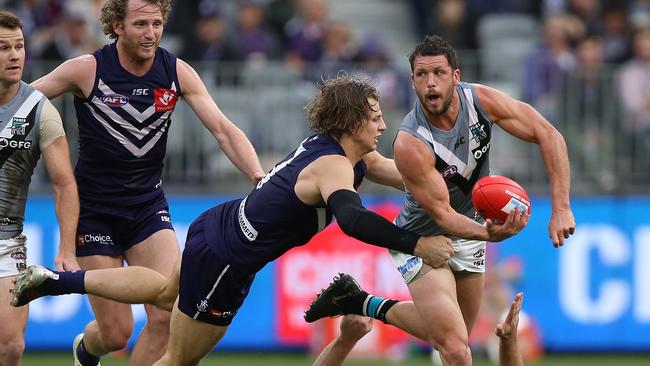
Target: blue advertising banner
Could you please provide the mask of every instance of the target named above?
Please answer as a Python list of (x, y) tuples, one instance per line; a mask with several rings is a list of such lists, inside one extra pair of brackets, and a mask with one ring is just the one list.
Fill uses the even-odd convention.
[(554, 248), (549, 240), (547, 226), (551, 210), (550, 199), (534, 199), (532, 215), (529, 225), (516, 237), (497, 245), (501, 256), (516, 255), (521, 257), (523, 273), (518, 288), (525, 292), (524, 308), (541, 328), (545, 347), (550, 350), (575, 351), (591, 350), (646, 351), (650, 349), (650, 234), (650, 221), (646, 214), (650, 208), (650, 197), (611, 197), (607, 198), (579, 198), (573, 200), (573, 209), (577, 224), (576, 233), (560, 248)]
[[(562, 248), (552, 248), (547, 229), (551, 206), (548, 198), (532, 198), (533, 213), (528, 227), (516, 237), (489, 247), (499, 258), (519, 257), (522, 274), (514, 285), (515, 290), (525, 292), (524, 309), (541, 329), (545, 348), (557, 351), (606, 350), (650, 350), (650, 223), (645, 212), (650, 212), (650, 197), (574, 198), (573, 207), (578, 229)], [(219, 347), (223, 349), (270, 349), (284, 346), (278, 335), (277, 288), (275, 264), (270, 264), (258, 275), (248, 298)], [(31, 305), (26, 338), (27, 350), (68, 349), (74, 337), (93, 317), (86, 296), (69, 295), (36, 300)], [(35, 197), (28, 200), (26, 234), (28, 238), (28, 262), (52, 265), (58, 242), (58, 234), (52, 199)], [(170, 199), (171, 214), (181, 245), (190, 222), (202, 211), (230, 197), (175, 197)], [(145, 319), (144, 307), (138, 304), (134, 308), (135, 334), (139, 333)], [(365, 197), (365, 204), (390, 201), (398, 206), (402, 199), (399, 195), (388, 198)]]

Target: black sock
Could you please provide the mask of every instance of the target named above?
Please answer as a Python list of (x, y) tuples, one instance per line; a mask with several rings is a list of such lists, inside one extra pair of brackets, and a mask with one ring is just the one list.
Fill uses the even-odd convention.
[(341, 308), (345, 314), (350, 314), (365, 315), (364, 310), (365, 304), (364, 306), (366, 300), (370, 295), (364, 291), (363, 291), (356, 295), (342, 299), (340, 304)]
[(58, 295), (74, 293), (82, 294), (86, 293), (84, 280), (86, 271), (82, 270), (75, 271), (67, 271), (55, 272), (58, 276), (58, 280), (46, 280), (43, 285), (49, 295)]
[(357, 295), (346, 299), (341, 303), (341, 307), (346, 314), (354, 314), (366, 316), (374, 318), (388, 324), (385, 318), (388, 311), (394, 305), (400, 301), (391, 299), (387, 299), (377, 296), (370, 295), (364, 291)]
[(400, 301), (397, 300), (389, 299), (373, 296), (367, 303), (366, 310), (367, 316), (372, 317), (381, 321), (387, 324), (389, 323), (386, 320), (386, 315), (389, 309)]
[(80, 363), (84, 366), (94, 366), (98, 365), (100, 358), (97, 356), (93, 355), (87, 351), (82, 340), (77, 348), (75, 352)]

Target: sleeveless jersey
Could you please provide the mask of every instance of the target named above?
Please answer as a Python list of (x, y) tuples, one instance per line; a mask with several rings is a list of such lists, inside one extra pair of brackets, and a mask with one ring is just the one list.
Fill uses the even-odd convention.
[(131, 74), (120, 65), (115, 42), (94, 52), (97, 66), (94, 87), (86, 99), (75, 97), (75, 106), (79, 128), (79, 157), (75, 172), (81, 201), (127, 205), (145, 202), (163, 194), (161, 176), (166, 148), (167, 136), (173, 110), (181, 92), (176, 71), (176, 57), (162, 48), (157, 49), (153, 65), (147, 73), (140, 77)]
[[(255, 272), (290, 249), (307, 243), (312, 237), (327, 226), (332, 221), (332, 214), (326, 205), (311, 206), (304, 203), (297, 196), (294, 189), (300, 173), (303, 169), (318, 158), (328, 155), (345, 155), (344, 150), (336, 140), (324, 134), (319, 134), (310, 137), (303, 141), (300, 146), (274, 167), (257, 185), (245, 199), (226, 203), (224, 211), (219, 217), (212, 215), (205, 226), (208, 232), (207, 237), (217, 255), (230, 263), (236, 263)], [(354, 185), (355, 189), (360, 185), (365, 175), (366, 165), (361, 159), (354, 167)]]
[(46, 99), (43, 94), (36, 90), (31, 86), (21, 81), (17, 94), (13, 99), (0, 108), (0, 239), (7, 239), (22, 233), (25, 208), (29, 185), (35, 167), (40, 157), (39, 137), (40, 133), (40, 115)]
[[(435, 166), (445, 180), (449, 193), (451, 207), (461, 214), (483, 223), (482, 219), (477, 215), (471, 201), (471, 191), (476, 181), (481, 177), (489, 174), (489, 153), (492, 122), (486, 116), (474, 94), (474, 88), (470, 83), (461, 82), (456, 88), (460, 101), (460, 110), (453, 129), (449, 131), (443, 131), (429, 124), (423, 113), (421, 104), (418, 99), (415, 107), (404, 119), (399, 129), (416, 137), (428, 146), (435, 158)], [(399, 226), (416, 232), (421, 235), (442, 235), (447, 234), (428, 214), (417, 202), (411, 193), (407, 190), (404, 204), (394, 223)]]

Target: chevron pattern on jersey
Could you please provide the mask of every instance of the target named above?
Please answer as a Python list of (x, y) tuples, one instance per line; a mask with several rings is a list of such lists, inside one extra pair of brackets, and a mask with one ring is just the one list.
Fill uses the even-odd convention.
[[(108, 105), (97, 96), (93, 96), (91, 102), (85, 104), (93, 116), (107, 131), (112, 136), (123, 146), (136, 157), (141, 157), (148, 153), (156, 144), (168, 129), (171, 122), (170, 116), (173, 110), (169, 110), (165, 112), (155, 112), (155, 106), (153, 103), (145, 110), (141, 112), (128, 103), (117, 107)], [(115, 95), (117, 94), (100, 79), (98, 83), (98, 89), (105, 95)], [(171, 90), (176, 91), (176, 86), (172, 82)]]

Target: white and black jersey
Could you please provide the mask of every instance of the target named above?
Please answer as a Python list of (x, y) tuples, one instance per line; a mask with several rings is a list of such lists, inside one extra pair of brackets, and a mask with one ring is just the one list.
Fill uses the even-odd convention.
[[(59, 115), (46, 97), (31, 86), (21, 81), (16, 95), (7, 103), (0, 108), (0, 240), (14, 237), (22, 232), (25, 208), (29, 186), (33, 172), (40, 157), (41, 148), (52, 142), (57, 137), (63, 135), (63, 131)], [(54, 124), (56, 128), (43, 129), (42, 123), (49, 123)], [(43, 120), (44, 111), (48, 111), (51, 116)]]
[[(481, 222), (483, 220), (476, 214), (471, 201), (471, 189), (478, 179), (489, 174), (489, 156), (492, 122), (483, 111), (474, 93), (474, 88), (472, 84), (461, 82), (456, 88), (460, 101), (460, 109), (454, 127), (449, 131), (441, 130), (429, 124), (423, 113), (421, 103), (417, 101), (415, 107), (404, 119), (399, 129), (414, 136), (423, 142), (428, 147), (435, 158), (435, 166), (445, 180), (449, 191), (451, 207), (461, 214)], [(414, 231), (421, 235), (433, 235), (446, 234), (443, 230), (416, 201), (412, 194), (407, 189), (405, 203), (395, 221), (398, 226)]]

